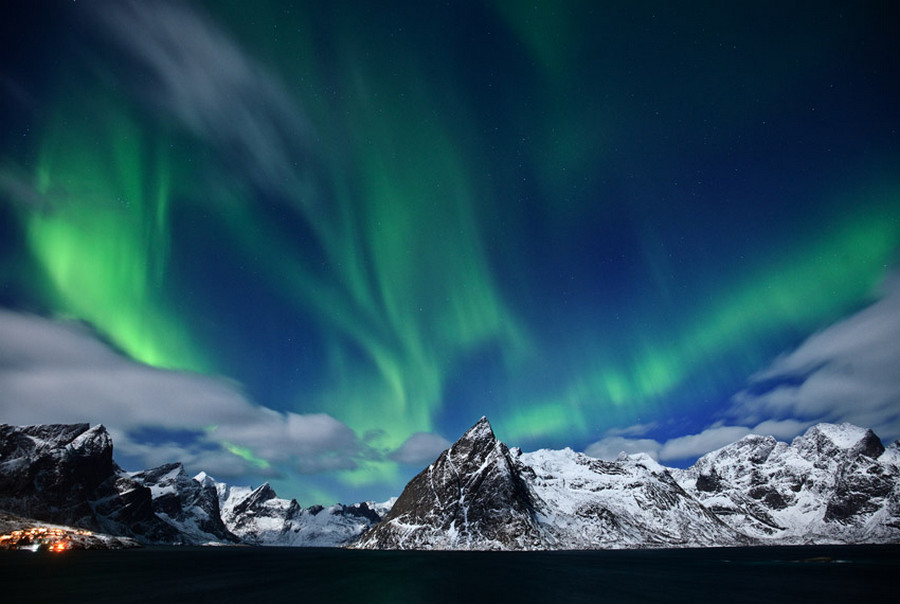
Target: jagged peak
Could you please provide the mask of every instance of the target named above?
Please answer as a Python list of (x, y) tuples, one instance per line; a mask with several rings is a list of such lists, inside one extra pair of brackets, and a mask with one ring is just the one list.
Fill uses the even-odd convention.
[[(112, 440), (107, 430), (101, 423), (88, 429), (83, 431), (70, 442), (68, 446), (72, 451), (82, 455), (101, 454), (108, 451), (110, 456), (112, 452)], [(87, 424), (79, 425), (80, 427)]]
[(812, 445), (823, 440), (830, 442), (836, 449), (859, 453), (876, 458), (884, 452), (884, 447), (878, 437), (871, 429), (863, 428), (847, 422), (836, 424), (827, 423), (823, 422), (810, 427), (802, 436), (795, 438), (793, 443), (802, 447)]
[(248, 495), (247, 500), (262, 501), (277, 498), (277, 494), (268, 482), (265, 482), (255, 489)]
[(182, 462), (171, 462), (162, 464), (153, 468), (141, 471), (134, 474), (136, 476), (138, 475), (150, 478), (151, 477), (161, 477), (173, 472), (175, 472), (179, 474), (184, 473), (184, 468)]
[(209, 475), (204, 471), (201, 471), (193, 477), (193, 480), (199, 483), (203, 486), (210, 486), (215, 487), (219, 484), (213, 477)]
[(489, 420), (483, 415), (472, 427), (463, 434), (457, 442), (470, 441), (492, 440), (496, 440), (496, 439)]
[(18, 432), (27, 436), (44, 441), (53, 442), (62, 445), (68, 444), (90, 429), (89, 423), (74, 423), (72, 424), (50, 424), (19, 426), (6, 425), (6, 428), (13, 432)]

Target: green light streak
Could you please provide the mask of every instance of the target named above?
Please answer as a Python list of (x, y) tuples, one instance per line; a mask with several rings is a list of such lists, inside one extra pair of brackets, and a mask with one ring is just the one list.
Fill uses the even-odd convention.
[[(442, 407), (442, 391), (456, 364), (483, 345), (497, 342), (511, 363), (528, 349), (528, 339), (504, 302), (488, 266), (475, 206), (489, 201), (458, 143), (426, 109), (435, 103), (420, 91), (407, 89), (408, 82), (390, 84), (382, 78), (366, 79), (359, 61), (335, 73), (347, 74), (347, 99), (333, 106), (316, 123), (328, 133), (329, 119), (337, 111), (344, 120), (327, 139), (344, 141), (331, 147), (345, 150), (341, 157), (328, 157), (321, 184), (322, 199), (291, 198), (294, 207), (303, 212), (328, 265), (322, 267), (298, 247), (286, 232), (251, 207), (251, 195), (232, 187), (229, 200), (220, 203), (236, 243), (255, 257), (271, 284), (303, 313), (319, 320), (329, 365), (328, 385), (317, 393), (299, 392), (295, 411), (324, 411), (342, 420), (359, 433), (386, 429), (380, 445), (394, 449), (415, 432), (433, 430), (433, 418)], [(339, 137), (344, 129), (354, 134), (347, 141)]]
[(900, 240), (900, 193), (891, 191), (865, 195), (856, 216), (796, 250), (793, 259), (761, 263), (768, 267), (746, 277), (743, 283), (719, 289), (731, 293), (721, 297), (703, 314), (696, 313), (685, 329), (676, 330), (677, 338), (666, 340), (663, 333), (650, 338), (630, 337), (641, 344), (623, 348), (617, 355), (596, 346), (585, 355), (594, 361), (551, 401), (524, 402), (494, 421), (496, 429), (512, 442), (547, 436), (588, 436), (602, 427), (635, 421), (644, 412), (656, 414), (668, 395), (715, 359), (740, 352), (738, 346), (749, 348), (744, 357), (747, 366), (740, 368), (747, 373), (758, 370), (761, 359), (754, 352), (767, 337), (787, 332), (812, 332), (871, 300), (874, 290), (896, 258)]
[(149, 136), (113, 101), (95, 101), (102, 109), (93, 120), (77, 113), (60, 113), (46, 129), (35, 173), (35, 189), (51, 203), (48, 210), (32, 212), (24, 216), (28, 245), (53, 287), (53, 304), (57, 312), (89, 321), (131, 358), (158, 367), (207, 371), (209, 364), (190, 342), (185, 330), (165, 305), (165, 278), (169, 246), (168, 214), (171, 194), (171, 167), (162, 141)]

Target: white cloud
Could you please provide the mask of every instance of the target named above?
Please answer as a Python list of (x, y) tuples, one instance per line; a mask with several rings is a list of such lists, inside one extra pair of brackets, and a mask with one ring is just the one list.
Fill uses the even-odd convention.
[(441, 452), (451, 446), (451, 442), (437, 434), (420, 432), (412, 435), (395, 451), (388, 456), (399, 463), (416, 466), (430, 463), (436, 459)]
[(727, 416), (739, 423), (753, 423), (772, 417), (793, 418), (802, 422), (826, 421), (837, 422), (846, 421), (872, 429), (883, 438), (893, 439), (900, 436), (900, 277), (894, 275), (886, 281), (881, 299), (855, 314), (811, 336), (795, 350), (778, 358), (767, 368), (751, 377), (748, 388), (733, 397), (732, 406)]
[(679, 460), (695, 458), (734, 442), (749, 434), (770, 435), (781, 441), (788, 441), (805, 430), (815, 422), (788, 419), (786, 420), (767, 420), (758, 424), (754, 427), (713, 425), (699, 433), (674, 438), (662, 443), (652, 439), (636, 439), (617, 436), (609, 436), (589, 445), (585, 450), (585, 454), (599, 459), (614, 460), (622, 452), (630, 454), (643, 452), (658, 460)]
[[(349, 427), (327, 414), (282, 413), (251, 403), (234, 382), (193, 373), (161, 370), (130, 361), (107, 347), (84, 324), (55, 322), (44, 318), (0, 309), (0, 421), (18, 425), (73, 422), (104, 423), (111, 431), (117, 451), (144, 461), (147, 467), (165, 462), (184, 461), (188, 466), (224, 476), (242, 473), (271, 474), (274, 470), (259, 461), (290, 466), (307, 473), (355, 467), (358, 459), (372, 454)], [(162, 431), (195, 431), (199, 437), (188, 443), (174, 442), (151, 446), (139, 441), (133, 434), (147, 428)], [(247, 450), (254, 458), (244, 459), (227, 451), (224, 443)]]
[(620, 436), (609, 436), (591, 444), (585, 448), (584, 453), (588, 456), (609, 461), (616, 459), (621, 452), (628, 454), (641, 453), (646, 453), (654, 459), (658, 459), (660, 450), (662, 446), (660, 443), (652, 439), (633, 439)]
[(766, 420), (756, 425), (751, 431), (754, 434), (766, 436), (772, 436), (779, 440), (788, 442), (796, 436), (802, 433), (816, 422), (810, 421), (801, 421), (793, 419), (786, 419), (784, 420)]
[(671, 439), (664, 444), (659, 453), (659, 460), (677, 460), (697, 457), (736, 441), (750, 433), (751, 429), (741, 426), (713, 426), (697, 434), (687, 435)]

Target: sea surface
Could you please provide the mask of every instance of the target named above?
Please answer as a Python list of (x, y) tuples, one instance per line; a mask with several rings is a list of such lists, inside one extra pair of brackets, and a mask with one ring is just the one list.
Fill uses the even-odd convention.
[(419, 552), (355, 551), (332, 549), (221, 547), (198, 548), (172, 547), (117, 551), (71, 551), (60, 554), (46, 552), (0, 551), (0, 602), (239, 602), (257, 604), (274, 602), (463, 603), (549, 602), (554, 604), (590, 602), (739, 602), (768, 603), (896, 601), (900, 586), (900, 545), (896, 546), (844, 546), (778, 547), (572, 552)]

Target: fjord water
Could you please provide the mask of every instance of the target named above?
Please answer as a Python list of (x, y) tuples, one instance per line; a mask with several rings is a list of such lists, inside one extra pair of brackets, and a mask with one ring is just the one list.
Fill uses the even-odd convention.
[(0, 583), (4, 601), (135, 602), (320, 602), (413, 603), (548, 602), (559, 603), (598, 602), (848, 602), (894, 595), (900, 563), (900, 546), (815, 546), (807, 547), (778, 547), (570, 552), (431, 552), (353, 551), (333, 549), (224, 547), (214, 548), (151, 548), (123, 551), (73, 551), (60, 555), (14, 551), (0, 552)]

